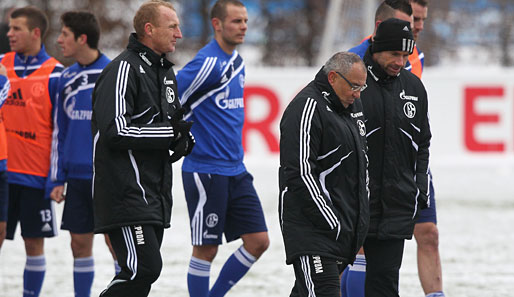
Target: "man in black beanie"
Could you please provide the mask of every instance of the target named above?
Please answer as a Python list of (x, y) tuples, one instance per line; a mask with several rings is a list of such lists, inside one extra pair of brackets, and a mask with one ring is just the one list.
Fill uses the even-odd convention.
[(399, 296), (398, 292), (399, 272), (402, 260), (405, 239), (411, 239), (418, 214), (421, 209), (427, 207), (429, 190), (429, 148), (431, 135), (428, 117), (428, 105), (426, 91), (420, 79), (404, 68), (410, 54), (413, 50), (415, 43), (409, 22), (393, 18), (384, 21), (378, 26), (376, 34), (364, 57), (368, 73), (367, 80), (367, 88), (361, 94), (364, 114), (367, 119), (366, 125), (369, 163), (370, 215), (370, 223), (369, 232), (364, 244), (367, 263), (365, 285), (365, 297), (386, 296), (390, 297)]

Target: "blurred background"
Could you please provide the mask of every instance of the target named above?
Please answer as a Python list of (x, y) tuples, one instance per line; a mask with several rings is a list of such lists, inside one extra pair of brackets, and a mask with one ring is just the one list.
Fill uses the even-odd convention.
[[(249, 15), (249, 27), (246, 42), (240, 49), (248, 65), (271, 66), (317, 66), (328, 57), (321, 56), (335, 51), (347, 49), (357, 44), (366, 36), (372, 33), (374, 12), (380, 2), (376, 0), (245, 0)], [(514, 0), (446, 0), (444, 1), (429, 1), (428, 18), (418, 44), (425, 54), (425, 66), (466, 64), (514, 66)], [(49, 17), (51, 27), (45, 39), (47, 50), (65, 64), (72, 63), (62, 58), (56, 45), (56, 41), (60, 28), (59, 18), (62, 13), (69, 10), (88, 10), (94, 12), (100, 20), (102, 31), (100, 47), (111, 59), (126, 46), (129, 34), (132, 30), (132, 16), (143, 1), (139, 0), (80, 0), (1, 0), (0, 5), (1, 19), (4, 23), (8, 21), (6, 16), (12, 7), (19, 7), (31, 4), (43, 9)], [(176, 64), (180, 65), (191, 58), (210, 38), (212, 32), (208, 16), (213, 0), (177, 0), (171, 2), (175, 5), (180, 19), (184, 37), (178, 44), (176, 53), (172, 59)], [(339, 12), (334, 20), (327, 19), (328, 11), (335, 9)]]

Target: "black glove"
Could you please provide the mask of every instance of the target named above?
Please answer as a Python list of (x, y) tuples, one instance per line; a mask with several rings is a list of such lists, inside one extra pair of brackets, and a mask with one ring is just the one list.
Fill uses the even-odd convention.
[(190, 132), (191, 126), (192, 128), (193, 123), (192, 121), (188, 121), (180, 120), (180, 121), (173, 123), (172, 124), (173, 129), (175, 134), (175, 136), (172, 141), (170, 147), (174, 151), (176, 146), (180, 140), (181, 139), (185, 137), (187, 138), (187, 136)]
[(180, 107), (180, 108), (176, 110), (172, 117), (170, 119), (170, 123), (174, 130), (175, 136), (170, 147), (171, 147), (172, 151), (174, 146), (173, 143), (174, 142), (178, 141), (181, 137), (183, 135), (187, 135), (189, 132), (192, 125), (192, 122), (184, 121), (183, 118), (185, 111), (184, 107)]
[[(187, 131), (189, 132), (185, 135), (182, 135), (175, 143), (173, 151), (174, 151), (169, 160), (172, 164), (173, 163), (177, 161), (182, 157), (186, 156), (191, 153), (192, 150), (195, 144), (195, 140), (194, 137), (191, 132)], [(187, 123), (191, 123), (192, 125), (192, 122), (185, 122)]]

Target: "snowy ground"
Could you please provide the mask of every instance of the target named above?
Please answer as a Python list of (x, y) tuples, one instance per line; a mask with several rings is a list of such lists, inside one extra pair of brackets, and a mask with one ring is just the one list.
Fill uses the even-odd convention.
[[(500, 195), (506, 191), (484, 189), (485, 185), (477, 183), (469, 184), (454, 184), (452, 171), (439, 169), (436, 179), (441, 185), (440, 189), (450, 189), (450, 185), (465, 188), (469, 192), (483, 192), (491, 194), (471, 199), (455, 195), (458, 191), (438, 192), (437, 200), (440, 234), (440, 245), (443, 268), (444, 289), (448, 297), (507, 297), (514, 296), (514, 233), (512, 229), (514, 221), (514, 201)], [(260, 160), (247, 163), (249, 170), (254, 174), (256, 187), (261, 196), (267, 219), (271, 240), (271, 247), (254, 266), (243, 280), (235, 286), (228, 296), (248, 297), (261, 296), (288, 296), (293, 282), (292, 268), (285, 265), (283, 247), (277, 216), (277, 202), (276, 159), (264, 162)], [(186, 274), (190, 252), (189, 228), (186, 207), (183, 199), (180, 179), (175, 176), (175, 205), (173, 211), (173, 228), (166, 231), (162, 251), (164, 267), (160, 278), (154, 285), (150, 296), (172, 296), (187, 297)], [(69, 245), (69, 234), (61, 231), (58, 237), (47, 241), (46, 249), (47, 261), (47, 273), (41, 297), (73, 297), (72, 270), (72, 257)], [(16, 241), (5, 241), (0, 254), (0, 297), (22, 296), (22, 276), (25, 258), (23, 248), (23, 242), (18, 234)], [(407, 241), (400, 281), (400, 291), (402, 296), (424, 296), (418, 281), (416, 263), (416, 245), (414, 241)], [(93, 287), (93, 296), (97, 296), (109, 282), (113, 275), (112, 261), (101, 236), (96, 236), (94, 249), (96, 265), (96, 276)], [(239, 246), (240, 242), (235, 242), (221, 247), (212, 269), (212, 274), (216, 275), (229, 254)], [(57, 208), (59, 216), (63, 208), (60, 204)], [(179, 167), (175, 166), (177, 172)]]

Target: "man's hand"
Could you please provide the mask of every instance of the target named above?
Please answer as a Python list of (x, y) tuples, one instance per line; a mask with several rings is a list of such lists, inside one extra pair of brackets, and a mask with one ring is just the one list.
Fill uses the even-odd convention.
[[(170, 120), (171, 125), (173, 128), (175, 134), (175, 138), (173, 142), (177, 142), (181, 137), (188, 134), (193, 123), (194, 122), (185, 121), (184, 122), (183, 117), (185, 113), (185, 109), (182, 107), (178, 108), (173, 115)], [(173, 149), (174, 145), (172, 143), (171, 147), (173, 151)]]
[(181, 138), (185, 137), (191, 132), (189, 132), (193, 124), (193, 122), (191, 121), (187, 121), (181, 120), (175, 123), (171, 123), (175, 134), (175, 137), (173, 141), (171, 146), (173, 151), (173, 147), (177, 145), (173, 143), (177, 143), (179, 142)]
[(59, 185), (61, 186), (55, 186), (51, 192), (50, 197), (50, 198), (58, 203), (59, 203), (65, 200), (65, 196), (64, 189), (65, 189), (64, 185)]
[(172, 164), (173, 163), (177, 161), (182, 157), (186, 156), (191, 153), (192, 150), (195, 144), (195, 140), (194, 137), (191, 132), (188, 132), (188, 134), (184, 135), (176, 142), (174, 147), (173, 150), (174, 151), (169, 160)]

